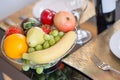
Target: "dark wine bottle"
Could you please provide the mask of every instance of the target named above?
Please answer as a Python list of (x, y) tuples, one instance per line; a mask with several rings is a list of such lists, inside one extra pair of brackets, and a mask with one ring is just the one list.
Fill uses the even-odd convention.
[(116, 4), (116, 0), (96, 0), (96, 9), (95, 7), (96, 11), (96, 15), (97, 27), (98, 34), (102, 32), (115, 22), (115, 14)]

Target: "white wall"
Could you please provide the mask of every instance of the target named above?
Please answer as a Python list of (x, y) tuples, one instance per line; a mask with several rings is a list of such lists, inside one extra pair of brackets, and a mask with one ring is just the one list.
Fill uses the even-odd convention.
[(19, 10), (25, 6), (29, 4), (34, 1), (36, 0), (0, 0), (0, 20), (1, 20), (13, 13)]

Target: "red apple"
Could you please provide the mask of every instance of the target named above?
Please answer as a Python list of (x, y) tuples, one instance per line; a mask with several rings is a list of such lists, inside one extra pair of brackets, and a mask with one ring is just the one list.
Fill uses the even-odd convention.
[(56, 12), (53, 12), (55, 11), (48, 9), (46, 9), (42, 11), (40, 20), (42, 24), (53, 25), (53, 19)]
[(73, 14), (69, 12), (65, 11), (61, 11), (57, 13), (56, 13), (54, 17), (54, 24), (57, 29), (61, 31), (66, 32), (73, 30), (74, 30), (74, 29), (76, 25), (76, 20)]

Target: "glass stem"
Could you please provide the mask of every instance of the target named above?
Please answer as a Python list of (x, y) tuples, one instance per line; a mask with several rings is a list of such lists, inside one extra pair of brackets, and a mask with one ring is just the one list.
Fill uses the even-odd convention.
[(77, 30), (81, 29), (80, 28), (80, 19), (81, 13), (82, 13), (80, 9), (75, 9), (77, 10), (73, 10), (72, 12), (75, 17), (76, 17), (77, 25)]

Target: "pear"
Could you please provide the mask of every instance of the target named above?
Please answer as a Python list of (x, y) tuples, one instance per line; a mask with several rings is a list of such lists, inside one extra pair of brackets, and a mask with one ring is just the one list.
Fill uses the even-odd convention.
[(41, 28), (37, 27), (32, 27), (32, 28), (28, 30), (27, 35), (27, 42), (30, 47), (34, 47), (39, 44), (43, 44), (45, 40), (44, 39), (43, 37), (45, 33), (44, 32)]

